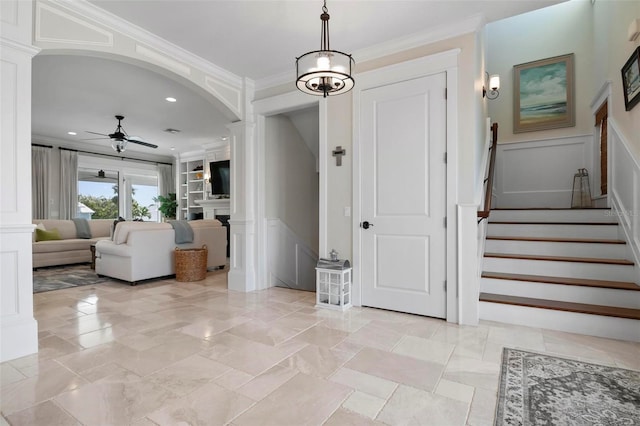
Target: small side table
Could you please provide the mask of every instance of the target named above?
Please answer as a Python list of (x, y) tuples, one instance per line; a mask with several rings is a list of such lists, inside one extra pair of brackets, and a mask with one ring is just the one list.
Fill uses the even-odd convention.
[(96, 251), (96, 247), (95, 244), (91, 244), (90, 246), (91, 256), (91, 266), (90, 266), (92, 270), (95, 270)]

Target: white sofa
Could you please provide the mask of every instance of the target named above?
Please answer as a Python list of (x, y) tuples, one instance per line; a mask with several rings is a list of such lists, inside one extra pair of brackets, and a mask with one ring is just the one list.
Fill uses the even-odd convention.
[(90, 239), (85, 239), (77, 238), (75, 223), (71, 220), (41, 219), (32, 219), (33, 225), (42, 225), (46, 230), (50, 231), (57, 229), (62, 239), (50, 241), (36, 241), (36, 233), (34, 232), (32, 245), (33, 263), (33, 268), (90, 262), (91, 258), (90, 246), (104, 239), (109, 239), (110, 235), (110, 231), (113, 223), (113, 219), (99, 219), (89, 220), (88, 223), (92, 236)]
[(189, 222), (195, 235), (192, 243), (175, 244), (175, 233), (173, 227), (167, 223), (135, 222), (121, 222), (116, 228), (113, 235), (113, 240), (104, 240), (96, 242), (96, 273), (100, 276), (106, 276), (130, 282), (133, 286), (142, 280), (173, 275), (175, 274), (174, 259), (174, 252), (176, 247), (183, 249), (190, 248), (200, 248), (206, 244), (208, 251), (207, 268), (225, 267), (226, 261), (226, 228), (217, 220), (198, 220)]

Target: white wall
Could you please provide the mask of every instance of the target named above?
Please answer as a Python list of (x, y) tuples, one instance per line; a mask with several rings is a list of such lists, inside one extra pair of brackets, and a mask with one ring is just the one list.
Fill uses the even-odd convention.
[(281, 115), (275, 115), (266, 118), (265, 161), (266, 218), (271, 219), (279, 219), (310, 247), (317, 251), (318, 247), (319, 200), (318, 174), (316, 170), (315, 158), (288, 117)]
[[(593, 44), (592, 12), (593, 7), (590, 0), (574, 0), (488, 24), (488, 44), (487, 69), (490, 74), (499, 74), (501, 79), (500, 97), (489, 102), (489, 114), (500, 126), (500, 143), (508, 142), (540, 140), (578, 135), (590, 134), (593, 126), (590, 104), (597, 89), (594, 85), (593, 70), (594, 59)], [(513, 66), (520, 64), (570, 53), (574, 53), (575, 66), (576, 126), (558, 129), (513, 134)], [(608, 1), (601, 3), (612, 3)]]
[(612, 96), (608, 106), (609, 110), (608, 115), (615, 120), (619, 132), (628, 142), (631, 153), (637, 161), (640, 157), (640, 104), (630, 111), (625, 111), (620, 70), (632, 53), (640, 44), (640, 37), (634, 42), (627, 41), (627, 30), (632, 20), (640, 18), (640, 1), (609, 0), (611, 1), (595, 1), (593, 9), (594, 34), (593, 38), (594, 58), (594, 89), (598, 89), (604, 85), (607, 80), (612, 82)]

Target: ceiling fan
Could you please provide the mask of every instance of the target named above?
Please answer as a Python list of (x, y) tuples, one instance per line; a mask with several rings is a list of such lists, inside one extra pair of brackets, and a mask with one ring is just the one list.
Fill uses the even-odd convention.
[[(158, 146), (154, 144), (149, 143), (142, 140), (138, 137), (133, 136), (129, 136), (121, 125), (121, 121), (124, 120), (124, 116), (120, 115), (116, 115), (115, 118), (119, 121), (116, 129), (113, 133), (109, 134), (105, 134), (89, 131), (87, 133), (99, 135), (104, 136), (112, 140), (112, 147), (117, 153), (121, 153), (125, 151), (128, 142), (137, 144), (152, 148), (157, 148)], [(95, 138), (93, 139), (84, 139), (86, 140), (107, 139), (105, 138)]]

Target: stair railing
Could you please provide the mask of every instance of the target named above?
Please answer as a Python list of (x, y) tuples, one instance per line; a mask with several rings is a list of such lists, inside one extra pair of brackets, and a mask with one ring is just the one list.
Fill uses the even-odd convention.
[(479, 223), (483, 220), (489, 217), (491, 208), (493, 184), (495, 168), (495, 162), (497, 149), (498, 131), (498, 123), (493, 123), (491, 127), (492, 137), (492, 142), (489, 148), (490, 152), (490, 157), (487, 176), (484, 180), (485, 190), (484, 202), (483, 209), (477, 212), (478, 222)]

